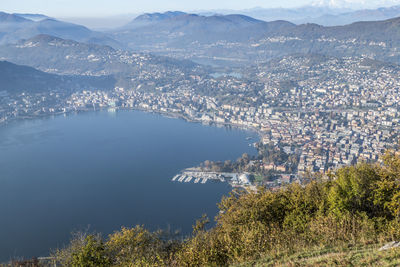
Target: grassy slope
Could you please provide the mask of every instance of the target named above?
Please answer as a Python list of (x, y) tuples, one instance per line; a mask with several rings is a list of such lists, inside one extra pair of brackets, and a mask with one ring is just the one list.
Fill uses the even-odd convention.
[(258, 261), (236, 266), (236, 267), (255, 266), (400, 266), (400, 248), (383, 251), (377, 251), (382, 246), (375, 245), (371, 246), (358, 248), (338, 249), (318, 249), (311, 251), (289, 255), (282, 255), (274, 258), (266, 257)]

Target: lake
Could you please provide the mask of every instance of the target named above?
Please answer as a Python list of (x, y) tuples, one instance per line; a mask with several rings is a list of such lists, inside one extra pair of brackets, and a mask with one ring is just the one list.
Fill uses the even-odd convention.
[(129, 227), (143, 223), (149, 230), (164, 229), (180, 230), (185, 234), (190, 233), (192, 224), (205, 213), (212, 219), (217, 213), (217, 203), (232, 190), (227, 183), (210, 182), (202, 184), (171, 182), (171, 178), (182, 169), (194, 166), (206, 160), (235, 160), (244, 152), (255, 154), (255, 149), (249, 146), (248, 136), (256, 137), (255, 133), (247, 132), (237, 129), (220, 128), (187, 122), (181, 119), (166, 118), (160, 115), (135, 111), (119, 111), (115, 113), (100, 111), (41, 119), (18, 121), (0, 127), (0, 263), (19, 256), (27, 257), (48, 255), (50, 248), (61, 247), (68, 242), (71, 232), (87, 230), (101, 232), (106, 235), (124, 226)]

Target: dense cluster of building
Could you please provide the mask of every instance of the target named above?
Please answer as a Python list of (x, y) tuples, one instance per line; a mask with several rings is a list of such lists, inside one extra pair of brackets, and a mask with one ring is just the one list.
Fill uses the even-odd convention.
[[(399, 111), (400, 89), (399, 69), (384, 65), (374, 66), (363, 58), (326, 59), (315, 65), (308, 57), (286, 57), (272, 67), (259, 65), (252, 75), (257, 78), (245, 79), (240, 77), (224, 76), (219, 78), (194, 76), (181, 82), (174, 89), (169, 85), (158, 86), (151, 90), (130, 89), (117, 87), (114, 91), (80, 91), (68, 96), (55, 92), (44, 95), (19, 95), (17, 99), (12, 99), (6, 95), (2, 96), (0, 120), (4, 121), (12, 109), (12, 114), (51, 113), (111, 108), (137, 109), (178, 115), (190, 121), (225, 124), (254, 129), (259, 132), (263, 143), (285, 148), (284, 153), (296, 155), (298, 159), (298, 167), (289, 169), (284, 163), (278, 166), (273, 162), (264, 162), (264, 168), (273, 170), (284, 175), (301, 176), (304, 172), (311, 171), (325, 172), (343, 165), (351, 164), (361, 160), (374, 161), (387, 149), (397, 145), (400, 115)], [(205, 90), (196, 90), (198, 85), (212, 84), (221, 91), (207, 94)], [(264, 84), (257, 94), (246, 94), (246, 88), (251, 87), (250, 83)], [(295, 81), (290, 83), (282, 83), (282, 81)]]
[(56, 91), (36, 93), (23, 93), (10, 95), (7, 91), (0, 91), (0, 124), (16, 119), (24, 119), (65, 113), (71, 110), (66, 109), (65, 100), (71, 94), (61, 91)]

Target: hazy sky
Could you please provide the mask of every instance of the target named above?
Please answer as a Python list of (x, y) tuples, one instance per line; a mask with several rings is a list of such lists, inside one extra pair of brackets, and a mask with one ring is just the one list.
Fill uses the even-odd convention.
[(142, 1), (134, 0), (0, 0), (0, 10), (12, 13), (40, 13), (52, 16), (60, 16), (64, 17), (73, 16), (89, 16), (94, 17), (98, 16), (160, 11), (175, 10), (189, 11), (211, 9), (247, 9), (255, 7), (295, 7), (313, 4), (322, 5), (328, 5), (334, 7), (370, 8), (400, 4), (400, 0), (140, 0)]

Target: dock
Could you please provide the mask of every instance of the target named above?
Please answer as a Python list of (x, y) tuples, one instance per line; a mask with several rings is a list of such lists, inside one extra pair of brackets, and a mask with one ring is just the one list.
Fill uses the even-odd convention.
[(214, 172), (208, 171), (204, 171), (197, 169), (192, 168), (190, 169), (186, 169), (184, 170), (180, 173), (174, 176), (172, 179), (173, 182), (177, 182), (188, 183), (192, 182), (196, 184), (200, 183), (203, 184), (207, 183), (209, 180), (223, 182), (227, 182), (232, 183), (230, 182), (238, 181), (238, 177), (243, 174), (235, 173)]
[(232, 187), (243, 187), (247, 188), (252, 185), (249, 178), (250, 174), (245, 172), (243, 173), (233, 173), (221, 172), (205, 171), (199, 168), (190, 168), (182, 171), (178, 174), (173, 177), (172, 180), (174, 182), (188, 183), (192, 182), (196, 184), (206, 184), (209, 180), (214, 181), (221, 182), (225, 182), (229, 183)]

